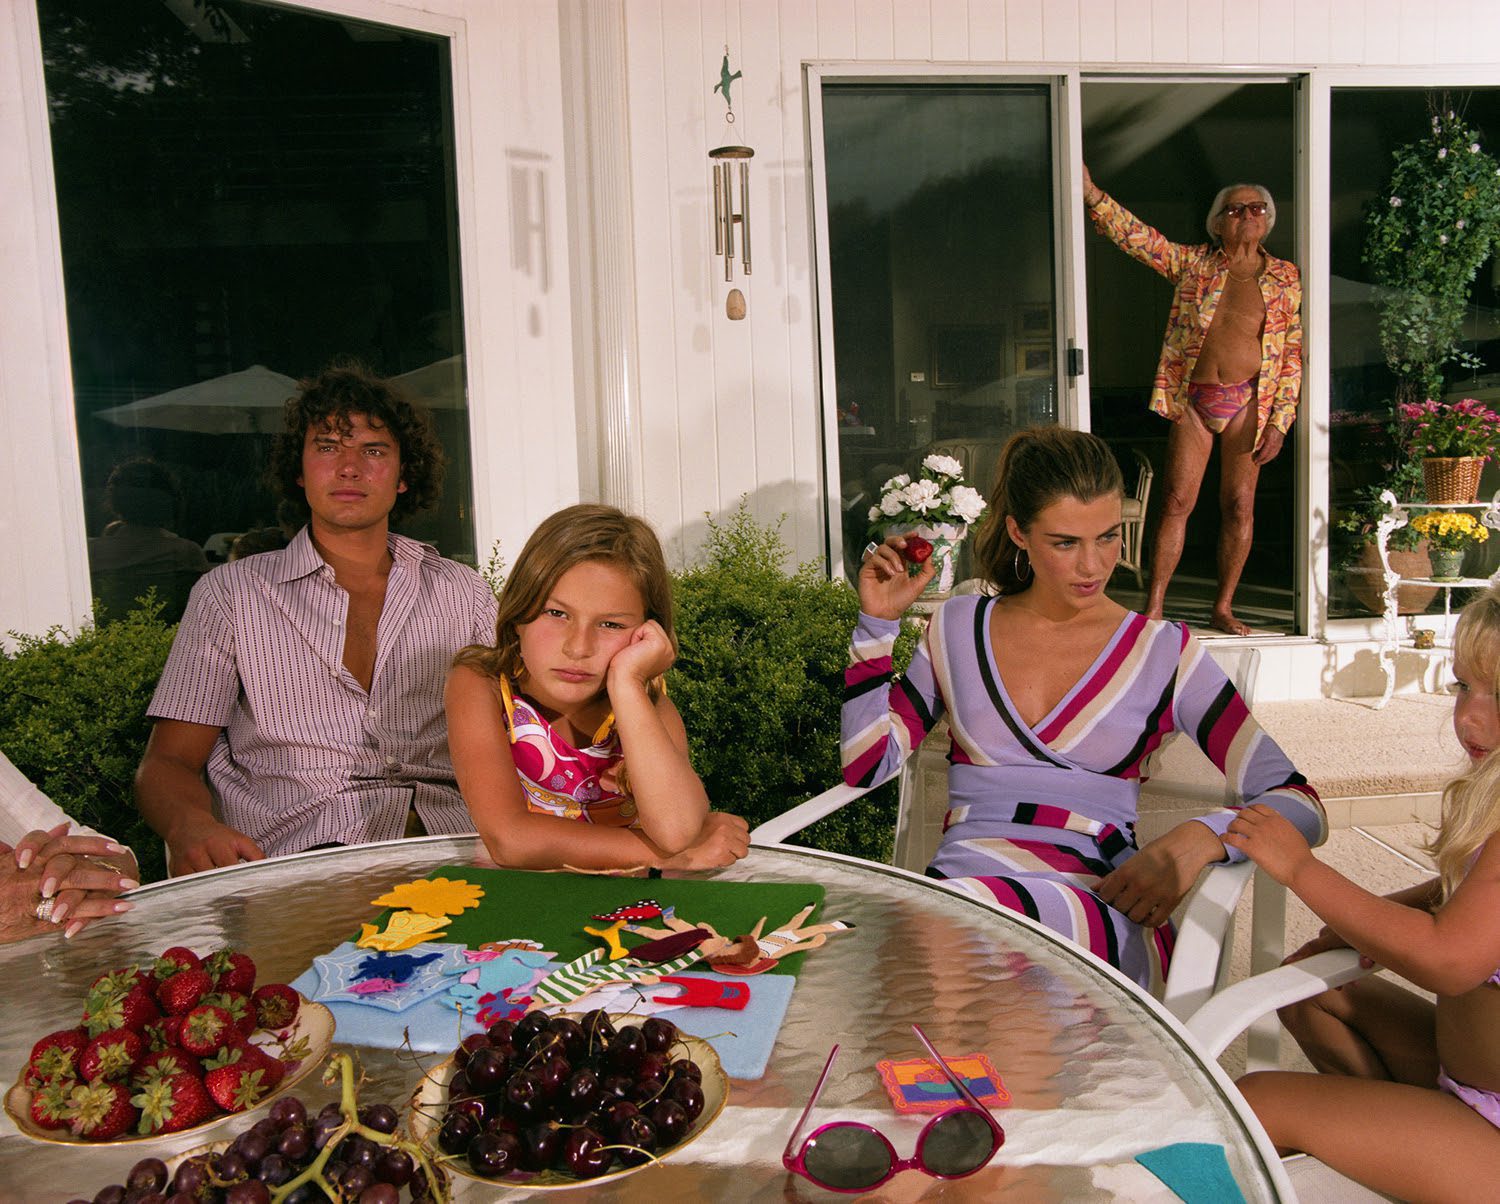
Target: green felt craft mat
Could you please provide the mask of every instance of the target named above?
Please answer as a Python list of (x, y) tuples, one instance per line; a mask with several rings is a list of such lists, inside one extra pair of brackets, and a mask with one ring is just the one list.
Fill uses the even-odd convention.
[[(582, 931), (585, 926), (603, 927), (591, 917), (646, 898), (676, 909), (676, 915), (689, 922), (710, 924), (722, 935), (732, 937), (748, 932), (765, 916), (764, 934), (783, 925), (810, 903), (817, 905), (805, 924), (816, 922), (825, 892), (823, 886), (810, 883), (739, 883), (664, 878), (652, 879), (446, 866), (427, 873), (427, 879), (463, 880), (481, 886), (485, 893), (478, 907), (453, 917), (441, 941), (477, 947), (486, 941), (523, 937), (539, 941), (564, 964), (603, 944)], [(772, 973), (796, 974), (805, 955), (800, 953), (781, 958)], [(626, 933), (622, 942), (629, 947), (646, 939)], [(377, 928), (384, 929), (390, 910), (379, 916)], [(372, 898), (385, 893), (393, 884), (372, 891)]]

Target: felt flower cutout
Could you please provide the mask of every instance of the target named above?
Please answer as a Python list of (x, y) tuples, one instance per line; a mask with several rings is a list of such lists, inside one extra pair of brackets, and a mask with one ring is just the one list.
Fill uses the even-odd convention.
[(437, 878), (429, 880), (419, 880), (399, 885), (383, 895), (371, 901), (373, 906), (403, 908), (433, 916), (442, 917), (459, 914), (467, 909), (477, 907), (484, 893), (482, 887), (465, 881)]

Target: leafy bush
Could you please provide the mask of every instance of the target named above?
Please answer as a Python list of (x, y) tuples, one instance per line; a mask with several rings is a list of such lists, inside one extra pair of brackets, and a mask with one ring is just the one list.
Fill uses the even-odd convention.
[(160, 619), (161, 604), (150, 596), (144, 606), (105, 626), (85, 626), (72, 637), (57, 627), (38, 637), (10, 633), (16, 650), (0, 653), (0, 747), (15, 765), (76, 820), (132, 846), (146, 881), (165, 876), (162, 843), (141, 818), (133, 803), (132, 780), (151, 728), (145, 712), (169, 651), (176, 628)]
[[(686, 724), (694, 764), (716, 806), (742, 815), (753, 827), (839, 782), (839, 715), (849, 642), (858, 612), (857, 593), (842, 582), (830, 582), (816, 563), (803, 564), (788, 575), (784, 568), (791, 555), (776, 526), (758, 526), (742, 501), (724, 526), (712, 522), (700, 563), (675, 577), (674, 591), (680, 655), (669, 676), (669, 691)], [(894, 782), (844, 808), (802, 833), (804, 844), (876, 860), (890, 859), (896, 806)], [(897, 665), (905, 665), (915, 645), (916, 634), (908, 631), (897, 644)]]

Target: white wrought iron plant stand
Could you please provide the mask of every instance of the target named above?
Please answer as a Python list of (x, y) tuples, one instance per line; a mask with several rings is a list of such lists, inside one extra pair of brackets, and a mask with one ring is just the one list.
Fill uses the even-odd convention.
[[(1385, 688), (1376, 709), (1386, 706), (1392, 696), (1396, 681), (1396, 657), (1404, 652), (1443, 657), (1451, 654), (1451, 602), (1453, 589), (1482, 588), (1500, 580), (1500, 568), (1489, 578), (1464, 577), (1449, 579), (1403, 577), (1390, 564), (1387, 544), (1390, 533), (1407, 525), (1411, 518), (1410, 511), (1481, 511), (1480, 520), (1487, 529), (1500, 530), (1500, 491), (1487, 502), (1459, 503), (1401, 503), (1388, 488), (1382, 491), (1381, 500), (1386, 509), (1377, 524), (1377, 548), (1385, 581), (1384, 638), (1380, 659)], [(1435, 638), (1432, 647), (1417, 647), (1412, 629), (1403, 633), (1398, 612), (1398, 590), (1403, 583), (1440, 588), (1443, 594), (1443, 621), (1442, 638)]]

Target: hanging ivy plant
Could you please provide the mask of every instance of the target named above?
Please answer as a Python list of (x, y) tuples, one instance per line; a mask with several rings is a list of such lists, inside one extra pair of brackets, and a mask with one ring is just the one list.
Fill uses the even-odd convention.
[(1444, 364), (1479, 367), (1478, 359), (1460, 347), (1462, 325), (1475, 276), (1500, 239), (1500, 165), (1481, 148), (1480, 136), (1444, 100), (1432, 114), (1428, 134), (1393, 151), (1394, 166), (1386, 191), (1369, 203), (1364, 257), (1382, 291), (1379, 303), (1381, 344), (1388, 365), (1398, 378), (1397, 403), (1441, 396)]

